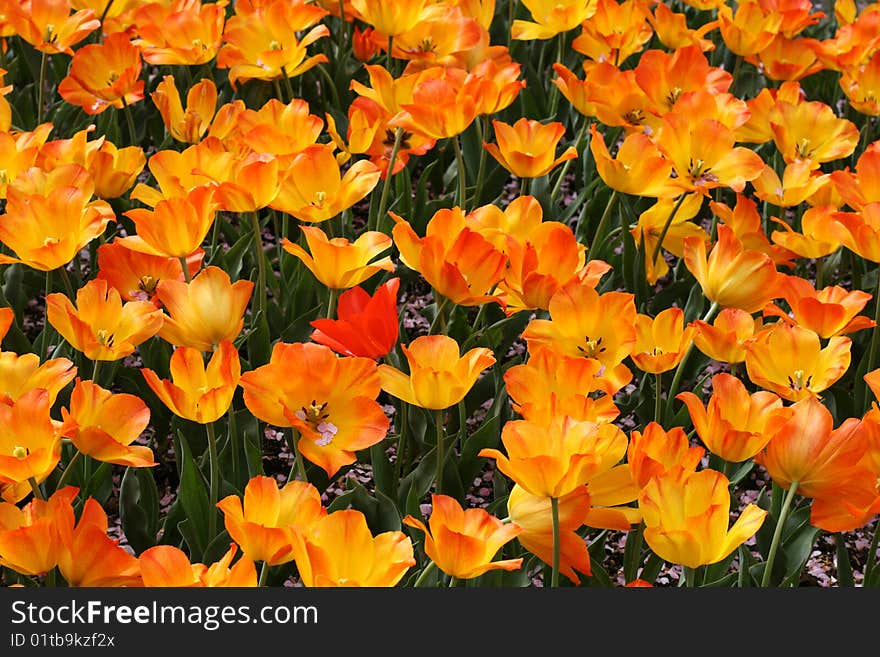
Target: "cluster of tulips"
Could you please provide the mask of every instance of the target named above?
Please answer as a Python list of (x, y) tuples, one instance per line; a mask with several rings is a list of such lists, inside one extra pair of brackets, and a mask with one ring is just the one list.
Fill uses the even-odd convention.
[[(880, 131), (880, 5), (841, 0), (820, 12), (807, 0), (199, 0), (0, 0), (0, 459), (0, 583), (18, 586), (548, 586), (655, 586), (664, 567), (686, 586), (801, 586), (805, 564), (823, 532), (834, 538), (839, 586), (880, 586), (877, 530), (865, 557), (848, 552), (847, 534), (870, 529), (880, 511)], [(625, 534), (625, 549), (610, 557), (608, 538)]]

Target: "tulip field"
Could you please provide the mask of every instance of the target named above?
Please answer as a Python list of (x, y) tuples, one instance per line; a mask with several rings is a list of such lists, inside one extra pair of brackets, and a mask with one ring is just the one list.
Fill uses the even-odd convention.
[[(779, 0), (0, 0), (0, 585), (7, 587), (876, 587), (880, 584), (880, 2)], [(827, 565), (821, 583), (809, 573), (819, 555)]]

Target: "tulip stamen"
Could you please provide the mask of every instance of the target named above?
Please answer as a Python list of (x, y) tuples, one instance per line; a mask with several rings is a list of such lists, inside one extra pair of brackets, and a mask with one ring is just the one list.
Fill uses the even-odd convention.
[(595, 358), (597, 355), (607, 351), (607, 347), (602, 346), (603, 338), (601, 337), (595, 340), (591, 340), (589, 336), (585, 336), (585, 346), (577, 346), (578, 351), (589, 358)]
[(804, 389), (809, 389), (812, 383), (812, 374), (804, 378), (804, 370), (795, 370), (793, 379), (791, 375), (787, 377), (789, 384), (789, 386), (792, 390), (797, 391)]
[(318, 404), (316, 400), (312, 400), (311, 404), (308, 407), (304, 406), (299, 410), (295, 412), (296, 417), (309, 424), (311, 429), (321, 436), (313, 441), (319, 446), (325, 446), (331, 443), (339, 429), (334, 423), (328, 421), (330, 417), (330, 413), (325, 410), (329, 402)]
[(26, 458), (29, 454), (29, 450), (25, 447), (19, 445), (13, 446), (12, 454), (15, 458), (22, 459)]

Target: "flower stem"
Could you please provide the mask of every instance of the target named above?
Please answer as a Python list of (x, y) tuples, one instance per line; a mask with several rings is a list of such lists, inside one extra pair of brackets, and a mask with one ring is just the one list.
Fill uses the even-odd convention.
[(284, 66), (282, 66), (281, 69), (282, 74), (282, 78), (284, 83), (287, 94), (288, 102), (292, 101), (295, 97), (290, 78)]
[(393, 46), (393, 36), (389, 36), (388, 39), (386, 57), (386, 67), (390, 75), (394, 78), (393, 67), (393, 58), (392, 54)]
[(73, 467), (78, 461), (82, 454), (78, 449), (66, 466), (56, 487), (56, 491), (62, 489), (66, 484), (69, 475), (72, 471)]
[[(667, 417), (671, 414), (672, 402), (677, 392), (683, 374), (684, 368), (694, 348), (694, 343), (691, 342), (678, 364), (676, 368), (670, 388), (668, 392), (664, 415)], [(717, 301), (713, 303), (704, 315), (701, 321), (709, 322), (715, 315), (719, 309), (720, 305)]]
[[(870, 373), (875, 369), (877, 353), (878, 340), (880, 340), (880, 336), (877, 335), (880, 330), (880, 276), (878, 276), (878, 281), (874, 296), (876, 303), (874, 320), (877, 325), (872, 330), (872, 335), (869, 350), (866, 373)], [(868, 403), (869, 396), (867, 386), (864, 392), (863, 405), (868, 408), (869, 402)]]
[(654, 420), (657, 423), (662, 425), (662, 373), (655, 373), (655, 397)]
[(266, 586), (266, 584), (268, 577), (269, 566), (267, 562), (263, 561), (260, 572), (258, 583), (258, 587)]
[(476, 185), (470, 201), (472, 207), (477, 207), (479, 203), (481, 190), (484, 178), (487, 158), (487, 151), (482, 145), (487, 139), (489, 128), (489, 115), (481, 115), (476, 122), (478, 133), (478, 139), (481, 145), (477, 172)]
[(28, 482), (34, 494), (35, 498), (45, 501), (46, 497), (43, 492), (36, 480), (33, 476), (28, 478)]
[(792, 481), (782, 505), (772, 539), (761, 583), (761, 587), (769, 587), (772, 575), (772, 570), (787, 516), (798, 486), (798, 482)]
[(662, 229), (657, 243), (651, 257), (652, 263), (656, 263), (660, 254), (664, 240), (673, 220), (688, 194), (683, 192), (676, 202), (665, 222)]
[(380, 198), (379, 207), (373, 222), (368, 228), (368, 230), (377, 230), (380, 223), (386, 210), (391, 178), (393, 174), (395, 162), (399, 151), (404, 131), (400, 126), (395, 129), (394, 141), (390, 155)]
[(863, 582), (865, 586), (869, 585), (869, 580), (873, 572), (876, 565), (876, 556), (878, 544), (880, 541), (880, 519), (877, 519), (871, 543), (869, 548), (866, 566), (864, 573)]
[(339, 290), (334, 288), (329, 288), (329, 294), (326, 313), (326, 318), (331, 319), (334, 317), (336, 310), (339, 294)]
[(416, 580), (414, 584), (414, 588), (418, 588), (422, 586), (428, 575), (433, 572), (436, 568), (436, 564), (431, 560), (428, 565), (425, 567)]
[(695, 588), (696, 573), (696, 569), (692, 567), (685, 566), (684, 571), (686, 583), (686, 588)]
[(560, 538), (559, 515), (559, 502), (557, 497), (551, 497), (552, 528), (553, 534), (553, 560), (551, 576), (551, 588), (559, 587), (560, 553)]
[(300, 451), (297, 446), (298, 433), (295, 428), (291, 428), (291, 433), (287, 436), (288, 444), (294, 456), (294, 465), (291, 469), (291, 472), (288, 479), (292, 481), (294, 473), (296, 474), (298, 479), (304, 482), (308, 482), (307, 476), (303, 459)]
[(258, 276), (256, 300), (257, 302), (257, 311), (262, 314), (265, 310), (266, 300), (266, 276), (262, 236), (260, 225), (257, 212), (250, 213), (253, 234), (254, 232), (255, 256), (257, 262)]
[(131, 141), (131, 145), (137, 145), (138, 143), (137, 134), (135, 125), (129, 104), (126, 101), (124, 95), (121, 99), (123, 106), (123, 112), (125, 116)]
[(592, 243), (587, 251), (587, 260), (592, 259), (592, 255), (601, 243), (610, 218), (611, 214), (619, 199), (619, 192), (615, 189), (613, 189), (599, 222)]
[(456, 159), (458, 174), (458, 194), (456, 204), (464, 210), (466, 202), (466, 171), (461, 147), (458, 135), (452, 137), (452, 141)]
[(439, 495), (442, 494), (442, 485), (445, 460), (444, 441), (443, 410), (438, 410), (434, 411), (436, 434), (436, 450), (437, 458), (436, 463), (435, 486), (435, 493)]
[(209, 541), (213, 539), (216, 535), (217, 527), (217, 512), (216, 507), (218, 500), (220, 472), (215, 433), (213, 422), (209, 422), (205, 424), (206, 429), (210, 463), (210, 492), (208, 524), (209, 537)]
[(399, 483), (404, 471), (404, 464), (406, 449), (407, 448), (406, 441), (408, 418), (408, 403), (401, 400), (400, 407), (398, 433), (398, 441), (396, 451), (395, 467), (396, 473), (395, 481)]
[[(550, 201), (551, 206), (554, 204), (562, 185), (562, 183), (574, 159), (569, 159), (564, 162), (562, 168), (551, 192)], [(575, 149), (579, 149), (580, 145), (584, 138), (590, 121), (585, 117), (574, 143)]]
[(37, 119), (37, 123), (38, 127), (42, 123), (43, 117), (44, 89), (47, 70), (48, 58), (48, 54), (45, 52), (41, 52), (41, 60), (38, 84)]
[[(192, 279), (186, 257), (179, 257), (179, 259), (183, 273), (186, 284), (190, 283)], [(213, 255), (213, 248), (212, 253)]]
[(101, 368), (101, 360), (94, 360), (93, 363), (92, 382), (96, 385), (100, 385), (99, 380)]

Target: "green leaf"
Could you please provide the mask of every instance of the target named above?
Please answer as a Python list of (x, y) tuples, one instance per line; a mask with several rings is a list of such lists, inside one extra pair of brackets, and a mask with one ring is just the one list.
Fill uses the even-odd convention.
[(127, 467), (121, 481), (119, 505), (121, 525), (127, 540), (137, 554), (155, 545), (159, 526), (159, 515), (158, 492), (152, 472), (144, 468)]
[(192, 560), (200, 560), (208, 543), (208, 516), (211, 512), (216, 513), (217, 509), (210, 509), (207, 486), (203, 476), (196, 464), (185, 436), (178, 431), (178, 440), (179, 448), (177, 452), (181, 459), (181, 479), (179, 489), (179, 495), (181, 503), (186, 514), (187, 520), (179, 524), (179, 528), (191, 550), (190, 556)]

